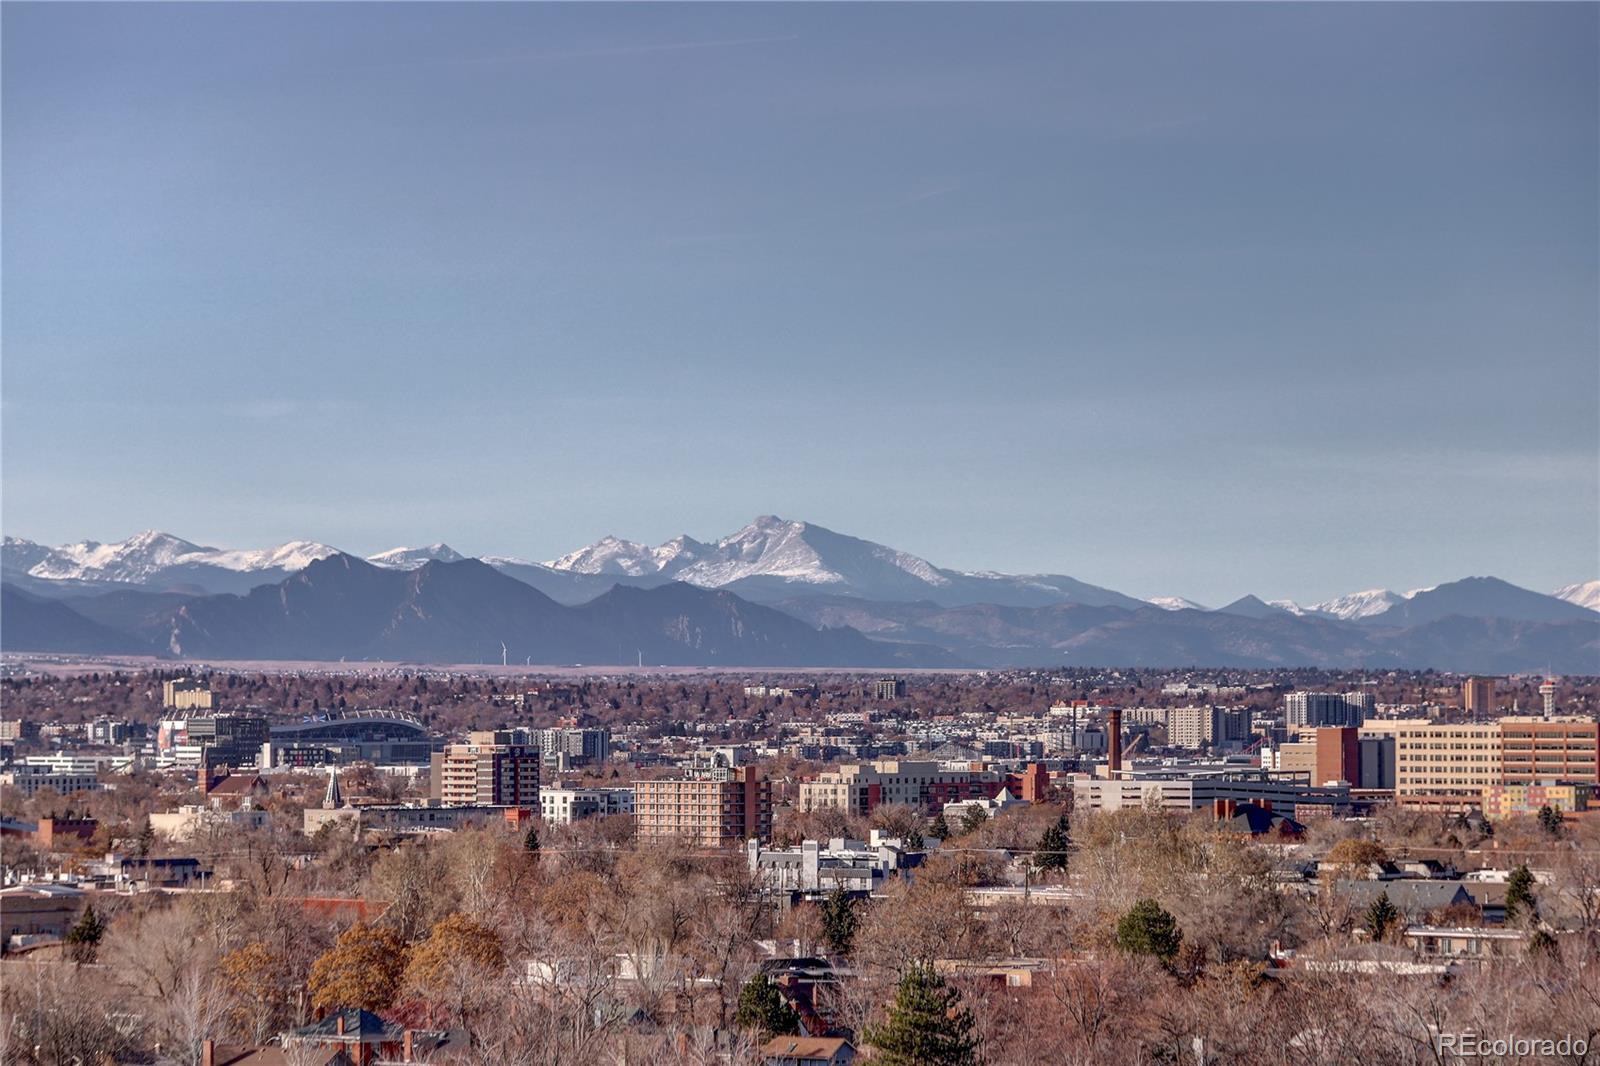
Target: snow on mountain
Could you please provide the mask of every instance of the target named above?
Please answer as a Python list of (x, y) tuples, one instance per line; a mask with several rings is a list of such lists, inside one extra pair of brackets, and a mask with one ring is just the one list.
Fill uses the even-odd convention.
[(336, 553), (333, 547), (309, 541), (295, 541), (267, 549), (220, 549), (202, 546), (159, 531), (147, 530), (119, 543), (86, 541), (50, 548), (13, 538), (6, 538), (5, 563), (39, 579), (146, 584), (172, 572), (208, 568), (239, 573), (263, 571), (294, 572), (319, 559)]
[(1190, 609), (1206, 611), (1210, 609), (1204, 606), (1186, 598), (1175, 596), (1150, 597), (1147, 602), (1164, 610), (1173, 611)]
[(8, 535), (3, 537), (3, 546), (0, 546), (0, 564), (5, 570), (25, 573), (54, 554), (54, 549), (23, 538)]
[(614, 574), (638, 577), (659, 574), (704, 587), (721, 587), (740, 581), (759, 578), (791, 583), (842, 587), (858, 581), (905, 580), (935, 588), (950, 584), (950, 578), (924, 559), (874, 543), (843, 535), (809, 523), (764, 515), (711, 546), (682, 535), (655, 548), (612, 536), (544, 564), (553, 569), (590, 574)]
[(1568, 585), (1556, 590), (1552, 593), (1556, 598), (1596, 611), (1600, 611), (1600, 579)]
[(366, 561), (376, 566), (389, 569), (406, 570), (418, 569), (430, 561), (449, 562), (463, 561), (466, 557), (457, 552), (446, 544), (440, 542), (423, 547), (414, 548), (398, 547), (369, 556)]
[(659, 572), (661, 566), (655, 555), (666, 548), (654, 549), (644, 544), (608, 535), (595, 543), (543, 564), (553, 569), (589, 574), (615, 574), (631, 576), (640, 576)]
[(255, 550), (246, 549), (212, 550), (202, 561), (209, 565), (240, 572), (249, 572), (273, 569), (296, 572), (316, 561), (338, 553), (334, 547), (312, 541), (296, 540), (271, 548)]
[(122, 542), (107, 544), (88, 540), (59, 547), (28, 571), (31, 576), (45, 579), (137, 582), (145, 580), (173, 565), (182, 557), (215, 551), (155, 530), (146, 530)]
[(1266, 601), (1268, 606), (1275, 607), (1301, 617), (1311, 614), (1317, 613), (1316, 608), (1307, 608), (1294, 601), (1285, 599), (1278, 599)]
[(1386, 589), (1372, 589), (1340, 596), (1312, 606), (1308, 611), (1332, 616), (1346, 621), (1369, 617), (1383, 613), (1414, 596), (1418, 590), (1403, 594)]

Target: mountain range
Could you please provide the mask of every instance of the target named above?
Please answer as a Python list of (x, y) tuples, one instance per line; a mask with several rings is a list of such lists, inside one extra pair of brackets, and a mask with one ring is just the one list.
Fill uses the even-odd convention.
[(540, 663), (906, 667), (976, 665), (1430, 666), (1456, 670), (1600, 672), (1600, 580), (1574, 584), (1547, 596), (1485, 576), (1402, 593), (1372, 589), (1309, 606), (1248, 595), (1213, 611), (1177, 596), (1143, 600), (1060, 574), (1012, 575), (941, 568), (917, 556), (811, 524), (764, 516), (712, 543), (681, 535), (656, 547), (611, 536), (545, 563), (499, 555), (470, 559), (445, 544), (387, 550), (362, 559), (310, 540), (257, 550), (217, 549), (151, 530), (114, 545), (85, 541), (54, 548), (7, 536), (0, 552), (0, 575), (6, 586), (0, 642), (7, 650), (148, 653), (201, 658), (500, 662)]

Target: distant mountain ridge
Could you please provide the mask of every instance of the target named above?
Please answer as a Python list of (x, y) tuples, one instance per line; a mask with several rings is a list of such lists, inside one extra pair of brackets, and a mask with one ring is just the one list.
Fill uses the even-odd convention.
[(775, 609), (745, 602), (729, 593), (673, 583), (651, 590), (615, 588), (581, 607), (568, 607), (477, 560), (429, 561), (411, 570), (380, 567), (338, 552), (275, 584), (259, 586), (248, 593), (187, 596), (129, 590), (75, 600), (44, 600), (6, 584), (4, 640), (7, 650), (161, 654), (180, 658), (564, 665), (799, 666), (874, 668), (954, 666), (961, 662), (942, 648), (877, 643), (852, 630), (815, 627)]
[[(1600, 640), (1587, 634), (1600, 622), (1600, 581), (1571, 584), (1552, 597), (1484, 576), (1401, 593), (1375, 588), (1307, 606), (1248, 595), (1213, 610), (1176, 596), (1142, 600), (1064, 575), (1012, 575), (941, 568), (917, 556), (811, 524), (767, 515), (712, 543), (682, 535), (655, 547), (611, 536), (542, 564), (504, 555), (469, 560), (445, 543), (380, 552), (363, 561), (311, 540), (242, 552), (206, 547), (152, 530), (115, 545), (88, 541), (56, 548), (6, 536), (0, 574), (11, 590), (4, 646), (17, 650), (22, 635), (75, 648), (130, 644), (166, 654), (297, 658), (321, 655), (491, 662), (505, 639), (508, 662), (519, 660), (512, 641), (489, 630), (521, 633), (523, 654), (619, 662), (671, 652), (685, 663), (733, 662), (754, 647), (824, 666), (884, 653), (935, 665), (1079, 662), (1100, 665), (1401, 664), (1484, 669), (1557, 668), (1600, 673)], [(864, 651), (848, 637), (771, 636), (781, 624), (754, 610), (765, 605), (806, 623), (807, 633), (847, 624), (892, 646)], [(707, 616), (698, 623), (639, 620), (688, 595), (685, 589), (726, 594), (693, 601)], [(753, 642), (724, 639), (748, 617), (759, 618), (769, 636)], [(331, 587), (329, 559), (345, 572), (340, 600), (324, 601), (316, 590)], [(41, 605), (57, 600), (80, 621)], [(314, 589), (291, 579), (315, 572)], [(304, 617), (284, 613), (289, 604), (304, 604)], [(1456, 646), (1425, 634), (1454, 634)], [(1128, 656), (1095, 662), (1086, 655)], [(382, 608), (381, 626), (366, 613)], [(687, 636), (661, 638), (661, 628)]]

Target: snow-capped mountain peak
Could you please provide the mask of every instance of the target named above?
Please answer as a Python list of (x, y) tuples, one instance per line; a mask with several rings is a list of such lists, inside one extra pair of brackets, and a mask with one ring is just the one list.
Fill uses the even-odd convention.
[(811, 585), (844, 586), (875, 574), (896, 581), (911, 580), (933, 588), (950, 584), (950, 577), (926, 560), (882, 545), (841, 534), (803, 521), (789, 521), (773, 515), (764, 515), (715, 544), (715, 555), (684, 569), (680, 577), (693, 583), (713, 587), (757, 577)]
[(1175, 596), (1160, 596), (1148, 598), (1147, 602), (1164, 610), (1175, 611), (1189, 609), (1205, 611), (1210, 609), (1200, 604), (1186, 598)]
[(31, 576), (48, 579), (139, 581), (175, 564), (180, 558), (213, 550), (155, 530), (145, 530), (124, 541), (110, 544), (87, 540), (54, 549), (50, 555), (30, 569)]
[(299, 571), (314, 562), (338, 553), (334, 547), (314, 541), (296, 540), (271, 548), (255, 550), (246, 549), (216, 550), (205, 560), (211, 565), (241, 572), (278, 569), (290, 572)]
[(653, 549), (644, 544), (607, 535), (596, 542), (544, 564), (553, 569), (590, 574), (618, 574), (638, 576), (657, 572), (660, 568), (655, 559)]
[(1600, 579), (1568, 585), (1556, 590), (1552, 594), (1557, 598), (1595, 611), (1600, 612)]
[(5, 546), (5, 565), (40, 579), (143, 584), (207, 568), (238, 573), (301, 570), (311, 562), (335, 553), (330, 546), (308, 541), (293, 541), (273, 548), (228, 550), (202, 546), (157, 530), (146, 530), (122, 542), (106, 543), (88, 540), (52, 548), (8, 537)]
[(389, 569), (411, 570), (418, 569), (430, 561), (449, 562), (458, 562), (466, 558), (446, 544), (439, 542), (427, 546), (414, 548), (398, 547), (369, 556), (366, 561), (376, 566)]

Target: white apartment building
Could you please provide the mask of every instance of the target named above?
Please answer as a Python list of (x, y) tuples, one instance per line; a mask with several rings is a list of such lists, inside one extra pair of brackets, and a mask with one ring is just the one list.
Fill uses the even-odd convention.
[(632, 788), (594, 788), (588, 789), (549, 787), (540, 789), (539, 797), (541, 816), (549, 824), (564, 825), (583, 818), (621, 814), (632, 814), (634, 810), (634, 792)]

